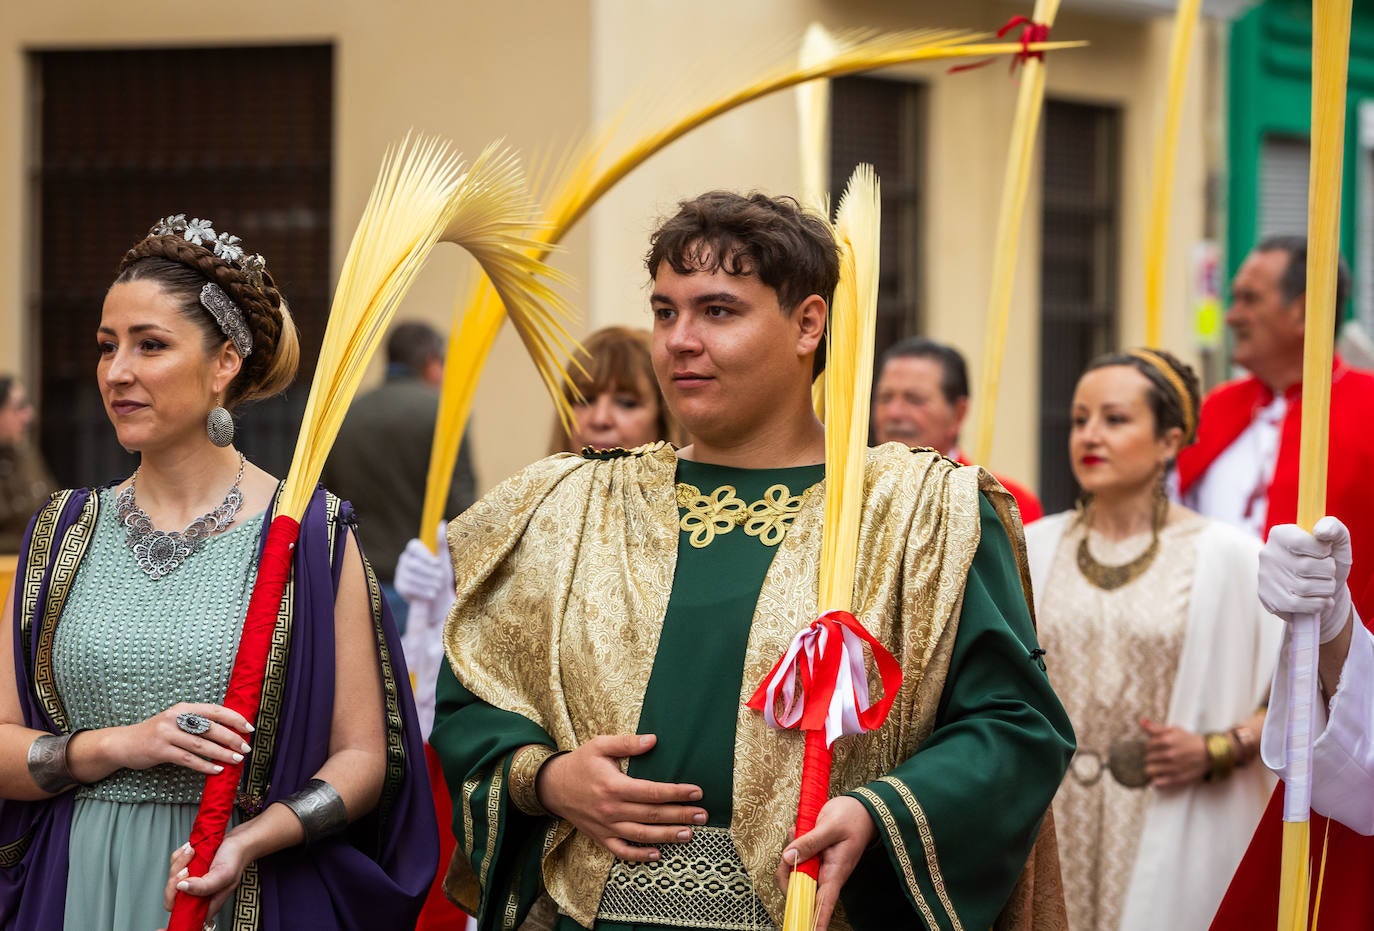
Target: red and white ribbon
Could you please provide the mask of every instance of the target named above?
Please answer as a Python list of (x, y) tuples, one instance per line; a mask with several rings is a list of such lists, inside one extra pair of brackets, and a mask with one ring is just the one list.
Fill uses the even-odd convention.
[[(785, 653), (748, 702), (749, 707), (761, 711), (770, 725), (781, 729), (824, 730), (828, 748), (841, 736), (877, 729), (886, 718), (903, 680), (900, 665), (890, 652), (847, 611), (829, 611), (797, 634)], [(872, 704), (864, 658), (864, 643), (871, 649), (883, 688), (883, 698)]]

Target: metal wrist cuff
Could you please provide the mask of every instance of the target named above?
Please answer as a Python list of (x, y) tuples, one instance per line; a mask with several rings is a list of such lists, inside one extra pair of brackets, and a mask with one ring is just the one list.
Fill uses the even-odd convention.
[(305, 787), (281, 800), (299, 819), (304, 830), (306, 845), (311, 845), (344, 831), (348, 824), (347, 810), (337, 790), (326, 781), (312, 777)]
[(508, 783), (512, 803), (523, 813), (534, 816), (544, 816), (549, 814), (537, 797), (537, 777), (540, 770), (547, 761), (559, 753), (554, 748), (539, 744), (530, 744), (516, 751), (511, 761)]
[(70, 771), (67, 754), (70, 741), (81, 729), (70, 734), (62, 735), (43, 734), (33, 740), (27, 754), (27, 764), (29, 773), (34, 782), (42, 791), (55, 795), (79, 784)]

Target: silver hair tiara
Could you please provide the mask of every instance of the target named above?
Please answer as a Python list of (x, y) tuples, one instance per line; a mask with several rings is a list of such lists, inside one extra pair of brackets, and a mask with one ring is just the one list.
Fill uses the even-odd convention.
[(188, 221), (183, 213), (161, 219), (150, 228), (149, 236), (179, 235), (185, 240), (212, 250), (217, 257), (239, 268), (253, 287), (261, 288), (266, 264), (261, 254), (246, 254), (242, 247), (240, 238), (228, 233), (217, 233), (208, 219), (193, 218)]
[[(216, 256), (240, 269), (249, 283), (258, 289), (262, 287), (265, 261), (260, 254), (246, 254), (239, 237), (227, 233), (216, 233), (209, 219), (193, 218), (188, 220), (183, 213), (161, 219), (149, 229), (149, 236), (179, 236), (187, 241), (211, 250)], [(241, 309), (218, 284), (210, 282), (203, 286), (199, 299), (202, 306), (212, 315), (221, 330), (233, 344), (241, 357), (247, 358), (252, 352), (252, 337)]]
[(222, 331), (231, 341), (242, 358), (247, 358), (252, 352), (252, 337), (239, 306), (215, 283), (207, 281), (200, 293), (200, 303), (214, 318)]

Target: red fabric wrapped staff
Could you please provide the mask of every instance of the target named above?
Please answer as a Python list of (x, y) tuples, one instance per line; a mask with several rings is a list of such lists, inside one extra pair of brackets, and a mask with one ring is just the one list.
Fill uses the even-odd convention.
[[(471, 251), (508, 303), (520, 303), (545, 286), (536, 279), (547, 277), (547, 267), (525, 253), (531, 207), (515, 157), (490, 146), (467, 171), (448, 143), (439, 139), (408, 139), (387, 155), (341, 271), (292, 464), (278, 498), (277, 514), (269, 528), (224, 703), (252, 723), (258, 715), (266, 664), (282, 596), (290, 577), (299, 525), (345, 413), (398, 306), (434, 246), (443, 238)], [(225, 836), (242, 768), (239, 764), (208, 778), (190, 840), (194, 850), (189, 875), (204, 876)], [(178, 892), (167, 931), (202, 931), (208, 911), (209, 899)]]

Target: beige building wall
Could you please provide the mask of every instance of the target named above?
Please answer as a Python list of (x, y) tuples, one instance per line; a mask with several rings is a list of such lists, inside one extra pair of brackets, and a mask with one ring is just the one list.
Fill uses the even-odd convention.
[[(30, 171), (37, 142), (28, 127), (30, 105), (25, 56), (31, 51), (52, 49), (332, 42), (335, 49), (334, 239), (331, 265), (337, 271), (387, 145), (411, 129), (445, 135), (471, 157), (498, 137), (525, 154), (576, 136), (585, 129), (590, 96), (588, 4), (577, 0), (508, 0), (499, 4), (434, 2), (418, 0), (241, 0), (230, 9), (159, 0), (113, 5), (97, 0), (65, 0), (49, 4), (0, 3), (0, 124), (10, 129), (0, 135), (0, 369), (17, 370), (35, 382), (28, 342), (35, 338), (29, 317), (36, 262), (29, 197)], [(479, 390), (474, 426), (478, 473), (487, 487), (543, 451), (551, 409), (517, 340), (503, 333)], [(424, 319), (446, 329), (473, 264), (456, 246), (438, 249), (397, 316)], [(577, 280), (587, 280), (589, 251), (584, 235), (573, 235), (558, 265)], [(149, 204), (149, 220), (178, 209), (175, 205)], [(157, 75), (151, 80), (177, 80), (178, 75)]]
[[(791, 55), (806, 24), (816, 19), (831, 28), (995, 27), (1029, 5), (973, 0), (953, 4), (936, 0), (759, 0), (694, 4), (657, 0), (516, 0), (500, 4), (356, 0), (243, 0), (226, 16), (207, 15), (206, 8), (159, 0), (113, 7), (96, 0), (65, 0), (60, 4), (4, 4), (0, 9), (0, 120), (13, 130), (0, 137), (0, 366), (34, 377), (27, 352), (34, 240), (28, 199), (33, 148), (25, 54), (38, 49), (330, 41), (336, 49), (335, 239), (332, 259), (336, 271), (386, 145), (412, 128), (446, 134), (470, 155), (498, 136), (530, 156), (560, 149), (592, 127), (619, 117), (623, 141), (665, 121), (714, 92), (727, 90)], [(640, 168), (609, 194), (566, 241), (556, 263), (577, 281), (571, 296), (590, 326), (649, 323), (642, 259), (652, 225), (680, 199), (713, 187), (791, 192), (798, 186), (797, 117), (792, 93), (749, 105), (696, 131)], [(953, 76), (944, 64), (906, 68), (895, 76), (927, 87), (923, 301), (930, 335), (961, 347), (978, 375), (995, 224), (1016, 85), (1003, 64)], [(1091, 48), (1052, 55), (1048, 71), (1049, 95), (1121, 107), (1123, 118), (1121, 334), (1127, 344), (1144, 338), (1141, 256), (1153, 141), (1163, 97), (1170, 28), (1168, 19), (1122, 19), (1069, 2), (1055, 30), (1056, 37), (1089, 39)], [(1033, 483), (1037, 480), (1039, 185), (1037, 169), (1023, 231), (1012, 323), (991, 466)], [(473, 439), (484, 489), (544, 451), (551, 410), (517, 341), (508, 331), (499, 340), (477, 396)], [(1177, 173), (1166, 297), (1166, 346), (1188, 347), (1186, 261), (1204, 229), (1207, 124), (1220, 118), (1208, 110), (1203, 55), (1194, 53)], [(399, 314), (445, 325), (470, 272), (470, 261), (447, 246), (433, 260)], [(175, 205), (150, 205), (150, 217)]]

